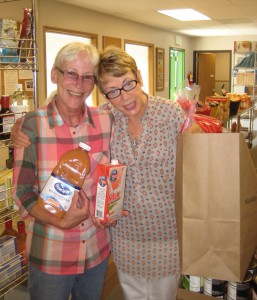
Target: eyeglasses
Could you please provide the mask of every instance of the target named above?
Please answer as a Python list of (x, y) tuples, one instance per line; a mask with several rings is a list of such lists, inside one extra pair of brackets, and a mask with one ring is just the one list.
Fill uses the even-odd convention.
[(80, 75), (73, 71), (66, 70), (62, 70), (58, 67), (55, 68), (64, 76), (64, 78), (68, 81), (76, 83), (81, 76), (83, 84), (94, 84), (95, 82), (95, 76), (93, 75)]
[(120, 88), (115, 89), (107, 93), (104, 93), (105, 97), (108, 99), (114, 99), (120, 96), (121, 95), (121, 91), (123, 90), (127, 92), (133, 90), (137, 86), (138, 82), (137, 80), (131, 80), (126, 83)]

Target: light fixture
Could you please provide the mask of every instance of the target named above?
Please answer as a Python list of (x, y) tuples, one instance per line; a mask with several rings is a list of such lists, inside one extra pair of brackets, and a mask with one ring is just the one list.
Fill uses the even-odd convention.
[(160, 13), (176, 19), (183, 21), (191, 21), (206, 20), (210, 20), (210, 18), (200, 13), (193, 9), (176, 9), (172, 10), (159, 10), (158, 12)]

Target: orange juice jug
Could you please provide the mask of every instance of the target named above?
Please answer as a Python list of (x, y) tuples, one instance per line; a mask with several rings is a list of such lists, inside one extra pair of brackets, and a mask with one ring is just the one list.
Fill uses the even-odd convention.
[(88, 153), (91, 149), (91, 147), (84, 143), (80, 142), (78, 148), (70, 150), (63, 154), (59, 162), (52, 172), (38, 199), (38, 204), (42, 206), (52, 213), (58, 216), (63, 216), (69, 208), (71, 204), (74, 193), (82, 188), (86, 177), (90, 171), (90, 161)]

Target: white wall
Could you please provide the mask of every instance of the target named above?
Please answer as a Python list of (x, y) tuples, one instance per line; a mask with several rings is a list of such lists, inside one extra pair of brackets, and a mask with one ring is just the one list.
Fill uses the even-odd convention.
[(234, 41), (257, 41), (257, 35), (253, 35), (255, 36), (240, 36), (220, 37), (193, 37), (192, 40), (192, 48), (195, 50), (234, 50)]

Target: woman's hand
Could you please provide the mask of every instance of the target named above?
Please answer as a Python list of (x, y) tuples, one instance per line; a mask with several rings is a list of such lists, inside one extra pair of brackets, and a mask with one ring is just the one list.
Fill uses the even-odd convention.
[(79, 193), (75, 193), (73, 197), (71, 205), (69, 209), (60, 220), (59, 222), (60, 226), (60, 228), (65, 229), (70, 229), (78, 225), (90, 217), (89, 205), (89, 201), (84, 191), (82, 189)]
[(72, 202), (68, 211), (64, 215), (60, 216), (53, 214), (50, 212), (40, 204), (36, 203), (35, 204), (30, 211), (30, 215), (36, 219), (37, 219), (43, 223), (51, 225), (63, 230), (70, 229), (75, 227), (90, 217), (89, 206), (89, 201), (85, 193), (75, 192), (75, 193), (72, 199)]
[(28, 136), (22, 132), (20, 128), (22, 124), (23, 120), (22, 118), (18, 118), (12, 128), (11, 132), (11, 136), (10, 138), (13, 144), (14, 148), (19, 148), (28, 147), (31, 143)]
[[(117, 220), (114, 220), (110, 218), (105, 223), (100, 219), (98, 217), (92, 216), (92, 220), (94, 224), (97, 228), (102, 229), (113, 227), (117, 224)], [(125, 210), (123, 210), (122, 213), (122, 217), (125, 217), (129, 215), (129, 211)]]

